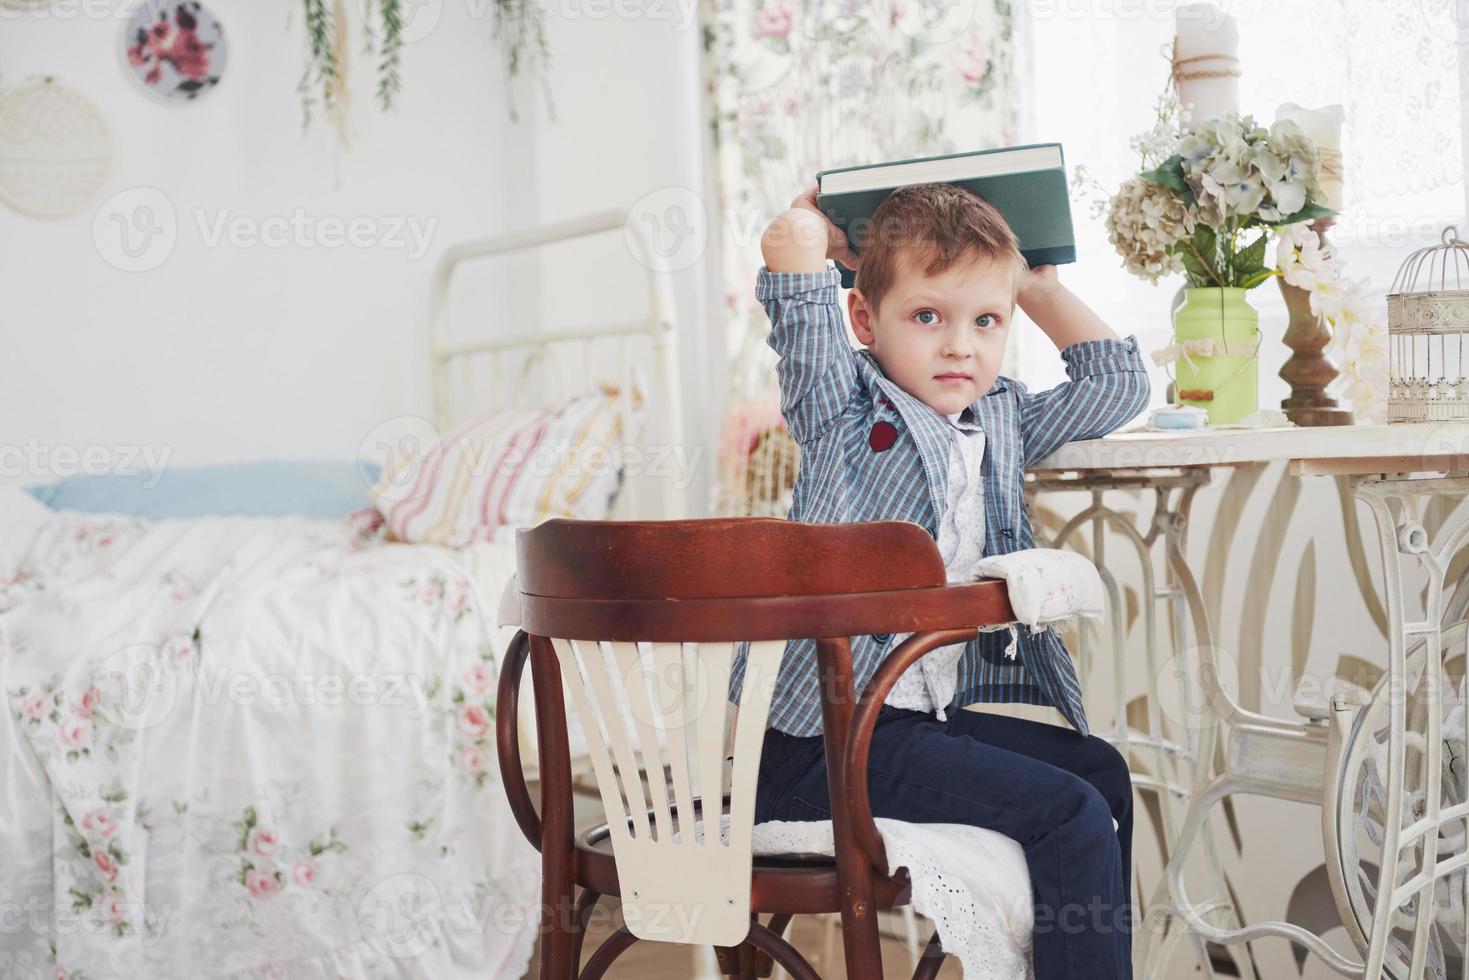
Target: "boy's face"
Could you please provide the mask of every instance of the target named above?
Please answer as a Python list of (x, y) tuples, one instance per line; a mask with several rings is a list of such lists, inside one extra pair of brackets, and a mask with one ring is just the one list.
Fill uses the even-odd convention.
[(962, 258), (948, 269), (929, 278), (908, 253), (900, 256), (896, 282), (882, 299), (880, 312), (875, 316), (858, 289), (848, 294), (849, 315), (855, 335), (869, 349), (889, 379), (942, 415), (958, 413), (985, 394), (998, 376), (1016, 296), (1016, 267), (984, 256)]

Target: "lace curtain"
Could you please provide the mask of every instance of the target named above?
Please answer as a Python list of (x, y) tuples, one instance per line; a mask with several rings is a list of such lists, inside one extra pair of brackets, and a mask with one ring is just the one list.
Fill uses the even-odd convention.
[[(1295, 102), (1311, 108), (1340, 103), (1346, 110), (1343, 155), (1345, 209), (1330, 234), (1351, 278), (1367, 278), (1379, 302), (1401, 263), (1415, 248), (1437, 243), (1444, 224), (1464, 222), (1464, 108), (1460, 81), (1469, 65), (1469, 23), (1456, 23), (1454, 0), (1215, 0), (1239, 24), (1240, 107), (1268, 125), (1283, 102)], [(1071, 168), (1082, 163), (1105, 186), (1113, 189), (1137, 167), (1127, 139), (1152, 125), (1154, 100), (1164, 90), (1169, 71), (1166, 49), (1176, 27), (1172, 10), (1161, 5), (1132, 5), (1133, 17), (1042, 16), (1043, 7), (1032, 4), (1026, 30), (1033, 36), (1036, 70), (1016, 82), (1040, 120), (1040, 131), (1021, 135), (1063, 141)], [(1149, 353), (1169, 343), (1168, 299), (1182, 279), (1153, 286), (1123, 272), (1100, 219), (1092, 214), (1088, 201), (1073, 201), (1080, 258), (1062, 272), (1065, 282), (1121, 334), (1134, 333)], [(1290, 392), (1277, 373), (1289, 353), (1281, 341), (1287, 315), (1278, 289), (1268, 286), (1250, 292), (1268, 345), (1261, 357), (1261, 405), (1274, 406)], [(1020, 346), (1019, 375), (1035, 388), (1065, 380), (1053, 348), (1042, 339)], [(1091, 77), (1099, 86), (1092, 99), (1075, 99), (1074, 77)], [(1169, 378), (1160, 369), (1153, 373), (1155, 401), (1161, 401)]]
[(1017, 143), (1013, 59), (1013, 16), (1009, 0), (714, 0), (703, 8), (706, 83), (717, 161), (723, 252), (723, 284), (732, 379), (720, 438), (719, 475), (713, 511), (718, 514), (768, 513), (783, 516), (795, 459), (783, 433), (774, 390), (774, 356), (764, 341), (770, 327), (752, 289), (761, 260), (758, 241), (767, 223), (823, 169)]
[(1348, 113), (1343, 148), (1346, 206), (1412, 195), (1463, 182), (1464, 170), (1460, 75), (1469, 52), (1461, 52), (1455, 0), (1299, 0), (1287, 4), (1262, 0), (1234, 0), (1226, 6), (1241, 26), (1241, 102), (1273, 120), (1275, 107), (1286, 100), (1310, 106), (1340, 103)]

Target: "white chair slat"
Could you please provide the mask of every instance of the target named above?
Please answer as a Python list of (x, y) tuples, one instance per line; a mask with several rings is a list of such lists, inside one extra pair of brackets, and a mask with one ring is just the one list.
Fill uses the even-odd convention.
[(688, 685), (690, 677), (697, 683), (699, 672), (686, 670), (684, 645), (679, 643), (660, 643), (651, 645), (651, 656), (654, 667), (655, 696), (660, 706), (666, 706), (665, 749), (668, 753), (670, 773), (678, 816), (677, 822), (680, 835), (679, 848), (697, 847), (693, 832), (694, 822), (693, 794), (690, 772), (691, 695)]
[[(588, 749), (603, 799), (610, 830), (614, 842), (630, 840), (629, 818), (639, 838), (647, 839), (650, 833), (638, 771), (628, 751), (625, 728), (619, 738), (617, 729), (622, 727), (620, 710), (608, 680), (600, 645), (589, 643), (591, 656), (582, 656), (583, 645), (577, 642), (553, 638), (552, 642), (557, 655), (564, 681), (571, 694), (587, 735)], [(609, 747), (618, 754), (618, 772), (614, 772)], [(619, 782), (619, 775), (625, 780), (630, 769), (633, 787)], [(620, 784), (627, 797), (613, 793)]]
[(657, 710), (648, 697), (647, 682), (649, 671), (657, 674), (656, 665), (652, 661), (645, 662), (638, 644), (624, 641), (611, 641), (609, 645), (622, 687), (626, 694), (627, 708), (637, 733), (641, 759), (641, 766), (635, 764), (633, 773), (646, 772), (653, 801), (654, 821), (657, 831), (656, 838), (659, 842), (672, 840), (673, 834), (667, 789), (659, 743), (658, 727), (663, 724), (661, 716), (655, 715)]
[[(737, 947), (749, 932), (753, 816), (760, 751), (785, 640), (763, 641), (750, 644), (741, 704), (734, 726), (729, 840), (722, 839), (723, 775), (730, 706), (726, 694), (737, 644), (724, 642), (698, 644), (567, 641), (552, 638), (572, 704), (589, 736), (589, 749), (605, 809), (621, 893), (623, 919), (630, 931), (643, 940)], [(667, 752), (679, 817), (676, 842), (659, 747)], [(651, 835), (638, 758), (647, 766), (658, 834)], [(692, 814), (696, 785), (703, 804), (701, 844)], [(636, 747), (629, 733), (627, 714), (637, 732)], [(650, 699), (649, 669), (654, 689)]]
[[(730, 811), (730, 849), (740, 852), (750, 853), (759, 759), (759, 751), (762, 746), (777, 671), (784, 652), (784, 641), (767, 641), (752, 644), (746, 664), (740, 708), (735, 722)], [(754, 691), (750, 697), (744, 696), (746, 691)]]
[(695, 718), (696, 740), (696, 774), (706, 824), (705, 831), (708, 844), (710, 831), (707, 823), (711, 813), (715, 815), (713, 843), (718, 844), (717, 816), (722, 810), (724, 747), (727, 729), (728, 700), (721, 692), (727, 691), (728, 680), (732, 664), (733, 648), (732, 644), (700, 643), (695, 646), (702, 680), (707, 677), (707, 694)]

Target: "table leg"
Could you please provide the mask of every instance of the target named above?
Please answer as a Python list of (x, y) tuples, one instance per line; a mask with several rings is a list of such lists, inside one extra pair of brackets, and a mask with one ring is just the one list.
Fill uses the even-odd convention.
[[(1190, 625), (1203, 645), (1211, 634), (1207, 621), (1190, 623), (1191, 609), (1202, 613), (1202, 604), (1187, 602), (1188, 589), (1197, 589), (1184, 556), (1190, 510), (1197, 490), (1209, 483), (1209, 472), (1195, 469), (1168, 476), (1105, 474), (1035, 479), (1032, 490), (1090, 491), (1092, 504), (1066, 522), (1048, 545), (1063, 548), (1091, 527), (1091, 558), (1102, 578), (1109, 604), (1108, 658), (1113, 667), (1112, 695), (1114, 720), (1111, 730), (1093, 730), (1116, 745), (1133, 768), (1135, 789), (1154, 801), (1162, 832), (1160, 867), (1168, 866), (1182, 829), (1181, 818), (1194, 794), (1208, 783), (1213, 774), (1216, 719), (1193, 707), (1196, 693), (1190, 683), (1200, 665), (1186, 663)], [(1141, 570), (1144, 667), (1148, 673), (1141, 729), (1129, 718), (1125, 605), (1116, 576), (1108, 566), (1108, 530), (1124, 540)], [(1168, 908), (1166, 877), (1161, 877), (1147, 909), (1163, 909), (1162, 919), (1149, 915), (1134, 946), (1137, 976), (1147, 976), (1148, 962), (1164, 963), (1178, 941), (1187, 934), (1203, 976), (1214, 976), (1205, 940), (1176, 927)], [(1207, 881), (1216, 898), (1202, 907), (1221, 917), (1224, 928), (1238, 928), (1239, 919), (1226, 886), (1212, 833), (1205, 832), (1194, 871)], [(1133, 517), (1106, 505), (1104, 493), (1122, 489), (1152, 489), (1156, 505), (1146, 532)], [(1184, 711), (1205, 724), (1184, 723), (1182, 733), (1167, 731), (1160, 682), (1172, 681), (1177, 690), (1167, 692)], [(1076, 646), (1079, 678), (1087, 690), (1095, 661), (1087, 629), (1080, 629)], [(1157, 603), (1161, 601), (1167, 610), (1169, 650), (1165, 659), (1160, 641)], [(1258, 976), (1247, 946), (1233, 950), (1244, 977)], [(1166, 582), (1159, 588), (1155, 568), (1161, 550)], [(1154, 934), (1174, 926), (1163, 938)], [(1163, 668), (1172, 664), (1171, 678)]]
[[(1441, 925), (1440, 883), (1465, 867), (1464, 835), (1469, 829), (1469, 801), (1443, 798), (1463, 794), (1445, 791), (1445, 718), (1456, 692), (1445, 690), (1445, 630), (1462, 620), (1469, 601), (1463, 573), (1456, 584), (1448, 581), (1451, 562), (1469, 540), (1469, 516), (1448, 520), (1434, 544), (1422, 520), (1424, 498), (1443, 494), (1460, 500), (1469, 490), (1469, 474), (1434, 478), (1352, 477), (1352, 491), (1373, 513), (1382, 557), (1388, 638), (1386, 784), (1381, 804), (1381, 841), (1371, 910), (1362, 908), (1366, 896), (1357, 884), (1358, 867), (1344, 867), (1333, 883), (1347, 892), (1337, 896), (1344, 920), (1360, 946), (1365, 939), (1366, 976), (1423, 976), (1426, 962), (1450, 955)], [(1357, 775), (1345, 766), (1335, 777), (1347, 783), (1336, 787), (1341, 809), (1337, 822), (1341, 837), (1357, 833), (1352, 805)], [(1354, 842), (1328, 833), (1333, 857), (1356, 854)], [(1360, 747), (1347, 746), (1345, 762), (1361, 757)], [(1377, 725), (1358, 724), (1369, 739), (1378, 733)], [(1460, 907), (1460, 942), (1469, 922)], [(1445, 585), (1453, 584), (1452, 602), (1445, 608)], [(1410, 660), (1421, 665), (1421, 679), (1414, 677)], [(1403, 803), (1414, 793), (1414, 809), (1407, 812)], [(1408, 597), (1411, 584), (1415, 596), (1410, 612)], [(1409, 713), (1410, 702), (1427, 709)], [(1367, 930), (1355, 927), (1371, 916)], [(1416, 597), (1418, 585), (1423, 586), (1421, 603)]]

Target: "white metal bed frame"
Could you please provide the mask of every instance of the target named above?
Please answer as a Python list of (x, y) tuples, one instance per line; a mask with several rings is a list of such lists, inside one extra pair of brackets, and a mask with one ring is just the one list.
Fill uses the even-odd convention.
[[(584, 366), (577, 382), (589, 388), (599, 381), (617, 382), (624, 446), (650, 447), (674, 454), (685, 448), (672, 285), (668, 272), (659, 268), (647, 230), (626, 220), (627, 210), (611, 209), (512, 232), (460, 242), (447, 248), (436, 264), (431, 282), (429, 318), (435, 424), (442, 434), (454, 420), (456, 367), (463, 392), (478, 415), (510, 407), (523, 407), (524, 382), (537, 366), (564, 367), (567, 349), (580, 348)], [(646, 271), (647, 308), (643, 317), (587, 326), (540, 328), (469, 340), (454, 340), (450, 331), (449, 293), (454, 273), (462, 266), (480, 260), (511, 255), (615, 231), (623, 231), (623, 242)], [(688, 489), (675, 486), (676, 481), (655, 472), (626, 474), (613, 509), (614, 516), (631, 519), (673, 519), (686, 516)], [(638, 371), (636, 343), (643, 338), (650, 344), (652, 386), (642, 405), (649, 410), (635, 417)], [(591, 351), (598, 340), (616, 340), (618, 356), (615, 364), (592, 366)], [(563, 385), (546, 385), (535, 407), (549, 407), (573, 393)], [(501, 382), (509, 359), (519, 357), (519, 369), (516, 387), (507, 392)], [(475, 380), (482, 360), (486, 369), (477, 376), (489, 379), (489, 399), (479, 398)]]

